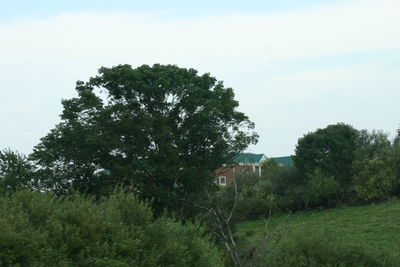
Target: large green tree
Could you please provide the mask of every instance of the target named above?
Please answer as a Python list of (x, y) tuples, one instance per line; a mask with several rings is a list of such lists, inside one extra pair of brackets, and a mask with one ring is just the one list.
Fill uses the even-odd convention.
[[(237, 111), (238, 103), (234, 98), (234, 92), (208, 74), (200, 75), (193, 69), (186, 69), (171, 65), (156, 65), (152, 66), (144, 65), (135, 69), (128, 65), (121, 65), (110, 68), (100, 68), (98, 76), (92, 78), (87, 82), (78, 81), (76, 87), (78, 97), (61, 101), (64, 108), (61, 117), (62, 121), (42, 139), (31, 155), (40, 168), (42, 180), (41, 184), (60, 193), (64, 193), (73, 190), (97, 194), (107, 192), (116, 184), (123, 184), (144, 198), (152, 199), (158, 208), (177, 206), (189, 194), (198, 192), (212, 184), (211, 172), (228, 161), (237, 153), (258, 140), (257, 136), (253, 131), (254, 125), (244, 113)], [(105, 169), (108, 172), (97, 172)]]

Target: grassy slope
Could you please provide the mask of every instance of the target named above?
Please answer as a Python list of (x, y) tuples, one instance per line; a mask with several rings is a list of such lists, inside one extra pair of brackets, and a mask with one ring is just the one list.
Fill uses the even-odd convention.
[[(355, 207), (346, 207), (321, 211), (305, 212), (289, 215), (281, 215), (273, 217), (268, 224), (268, 232), (272, 231), (282, 224), (282, 220), (288, 227), (283, 236), (282, 241), (287, 241), (295, 235), (300, 232), (304, 235), (329, 235), (332, 242), (344, 242), (350, 245), (360, 245), (372, 250), (387, 253), (394, 257), (400, 257), (400, 201), (393, 201), (385, 203), (374, 205)], [(255, 240), (259, 240), (263, 238), (265, 226), (265, 221), (259, 220), (241, 223), (237, 227), (238, 235), (247, 236)]]

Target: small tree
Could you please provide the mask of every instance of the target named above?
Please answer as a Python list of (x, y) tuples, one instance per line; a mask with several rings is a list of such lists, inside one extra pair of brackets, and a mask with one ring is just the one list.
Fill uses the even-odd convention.
[(330, 125), (323, 129), (319, 129), (314, 132), (309, 133), (300, 138), (295, 150), (294, 162), (296, 167), (302, 172), (304, 177), (308, 174), (313, 174), (317, 169), (326, 175), (332, 176), (343, 184), (351, 184), (351, 171), (352, 163), (355, 157), (354, 153), (357, 148), (358, 135), (358, 131), (351, 126), (343, 123), (339, 123), (335, 125)]

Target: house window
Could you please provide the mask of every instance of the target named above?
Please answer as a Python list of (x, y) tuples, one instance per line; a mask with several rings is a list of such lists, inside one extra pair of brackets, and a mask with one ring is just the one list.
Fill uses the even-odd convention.
[(224, 176), (220, 176), (219, 179), (219, 183), (221, 186), (225, 186), (226, 184), (226, 177)]

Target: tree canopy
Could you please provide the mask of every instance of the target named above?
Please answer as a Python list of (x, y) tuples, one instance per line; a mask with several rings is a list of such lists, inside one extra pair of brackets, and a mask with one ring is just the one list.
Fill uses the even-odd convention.
[[(173, 65), (161, 65), (157, 64), (152, 66), (144, 65), (134, 69), (129, 65), (121, 65), (110, 68), (101, 67), (98, 76), (90, 78), (88, 82), (78, 81), (76, 85), (77, 97), (62, 101), (63, 107), (60, 123), (45, 136), (35, 148), (31, 157), (40, 168), (43, 186), (61, 193), (74, 190), (91, 193), (106, 193), (116, 184), (124, 184), (144, 198), (151, 199), (162, 206), (179, 205), (179, 200), (189, 193), (199, 192), (212, 183), (211, 172), (228, 161), (236, 154), (257, 141), (257, 134), (253, 131), (254, 125), (245, 114), (237, 110), (238, 103), (234, 98), (234, 92), (208, 74), (198, 75), (197, 70), (180, 68)], [(98, 171), (107, 169), (107, 173)]]
[(33, 179), (33, 169), (28, 160), (24, 155), (9, 149), (5, 149), (0, 151), (0, 190), (9, 191), (15, 191), (19, 187), (33, 187), (32, 181)]
[(299, 171), (305, 174), (312, 174), (317, 170), (324, 173), (324, 174), (333, 176), (335, 179), (345, 183), (351, 183), (351, 172), (352, 163), (355, 157), (355, 152), (358, 147), (359, 134), (358, 131), (351, 126), (343, 123), (339, 123), (335, 125), (330, 125), (322, 129), (318, 129), (314, 132), (309, 133), (300, 138), (295, 150), (294, 162)]

